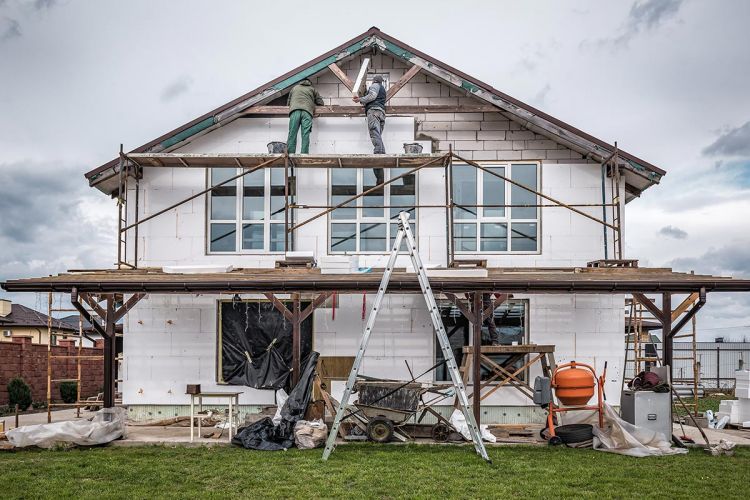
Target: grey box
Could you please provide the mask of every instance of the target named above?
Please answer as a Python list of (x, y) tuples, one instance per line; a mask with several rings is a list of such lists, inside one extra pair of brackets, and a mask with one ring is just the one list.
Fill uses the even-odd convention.
[(672, 432), (671, 409), (671, 395), (669, 392), (663, 393), (658, 393), (651, 391), (639, 391), (623, 390), (621, 398), (621, 417), (626, 421), (638, 427), (644, 428), (663, 433), (667, 440), (671, 441)]

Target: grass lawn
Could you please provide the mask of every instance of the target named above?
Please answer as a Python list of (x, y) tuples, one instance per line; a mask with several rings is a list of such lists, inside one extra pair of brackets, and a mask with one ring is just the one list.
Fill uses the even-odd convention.
[(698, 449), (682, 456), (638, 459), (589, 450), (540, 447), (490, 447), (489, 452), (494, 464), (484, 464), (468, 446), (411, 445), (393, 446), (358, 444), (339, 446), (328, 462), (321, 462), (321, 450), (276, 452), (260, 452), (234, 448), (182, 448), (148, 447), (77, 449), (69, 451), (23, 451), (0, 454), (0, 470), (3, 479), (0, 498), (96, 498), (109, 497), (152, 498), (259, 497), (310, 498), (328, 497), (383, 498), (406, 497), (436, 498), (541, 497), (573, 496), (618, 498), (631, 497), (750, 498), (750, 449), (739, 449), (734, 457), (713, 457)]

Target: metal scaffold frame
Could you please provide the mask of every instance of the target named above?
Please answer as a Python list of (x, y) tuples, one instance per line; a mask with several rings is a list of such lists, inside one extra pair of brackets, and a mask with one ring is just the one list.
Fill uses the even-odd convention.
[[(445, 208), (447, 267), (454, 267), (456, 261), (453, 228), (455, 207), (484, 208), (563, 208), (603, 226), (604, 260), (609, 259), (608, 230), (613, 232), (614, 259), (622, 259), (622, 241), (620, 184), (621, 180), (617, 148), (602, 164), (602, 203), (567, 203), (496, 172), (475, 161), (464, 158), (452, 151), (429, 155), (293, 155), (286, 154), (250, 155), (160, 153), (148, 154), (124, 154), (121, 145), (117, 196), (118, 204), (118, 268), (138, 269), (138, 229), (140, 225), (197, 198), (207, 195), (215, 189), (264, 168), (284, 168), (284, 252), (294, 250), (295, 231), (307, 224), (374, 192), (381, 190), (395, 181), (414, 174), (425, 168), (443, 168), (445, 173), (445, 204), (416, 204), (408, 206), (375, 203), (371, 208), (414, 208)], [(386, 165), (399, 168), (410, 167), (408, 171), (373, 186), (335, 205), (317, 205), (299, 204), (297, 198), (296, 168), (381, 168)], [(164, 168), (172, 165), (176, 168), (242, 168), (240, 173), (191, 195), (165, 208), (141, 218), (139, 202), (140, 181), (145, 168)], [(478, 170), (531, 193), (543, 201), (531, 204), (480, 204), (464, 205), (455, 203), (452, 184), (454, 160), (472, 166)], [(130, 178), (134, 184), (135, 205), (132, 211), (134, 221), (129, 223), (128, 193)], [(296, 223), (297, 209), (317, 209), (322, 211)], [(128, 236), (133, 231), (133, 262), (128, 259)], [(582, 209), (602, 207), (602, 218), (597, 218)], [(611, 200), (607, 202), (606, 177), (611, 177)], [(612, 223), (607, 221), (607, 207), (612, 211)]]

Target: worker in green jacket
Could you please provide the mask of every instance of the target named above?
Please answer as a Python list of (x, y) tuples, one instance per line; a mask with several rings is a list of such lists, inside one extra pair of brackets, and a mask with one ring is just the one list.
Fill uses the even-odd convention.
[(296, 153), (296, 147), (298, 130), (301, 128), (302, 139), (301, 154), (309, 154), (309, 144), (313, 121), (313, 117), (316, 105), (323, 105), (324, 101), (318, 92), (313, 86), (309, 79), (305, 79), (293, 87), (288, 96), (289, 116), (289, 131), (287, 143), (287, 151), (292, 154)]

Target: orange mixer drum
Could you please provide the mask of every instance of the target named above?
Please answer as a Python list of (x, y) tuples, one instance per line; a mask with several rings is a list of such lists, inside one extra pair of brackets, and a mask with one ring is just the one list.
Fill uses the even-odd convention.
[(555, 393), (559, 399), (563, 404), (572, 406), (585, 405), (594, 394), (595, 378), (593, 374), (588, 370), (573, 366), (569, 368), (557, 371), (554, 377), (554, 383)]

